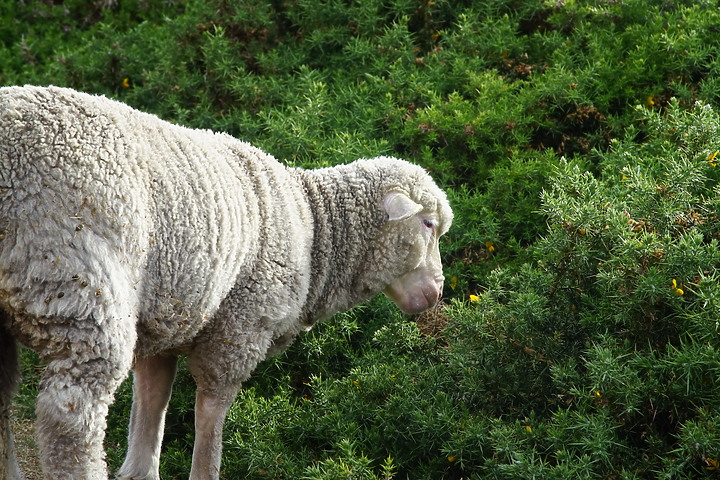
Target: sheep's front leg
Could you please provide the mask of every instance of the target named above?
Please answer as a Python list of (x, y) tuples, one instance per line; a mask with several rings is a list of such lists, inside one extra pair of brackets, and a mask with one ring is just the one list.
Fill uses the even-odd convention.
[(133, 390), (133, 401), (130, 420), (128, 443), (128, 451), (124, 462), (116, 477), (121, 479), (144, 480), (159, 480), (159, 469), (160, 451), (164, 430), (165, 416), (170, 398), (177, 367), (177, 357), (171, 356), (152, 356), (144, 358), (137, 359), (133, 368), (134, 377)]
[(195, 439), (190, 480), (218, 480), (221, 462), (222, 448), (222, 433), (224, 420), (235, 396), (235, 391), (229, 395), (217, 395), (198, 389), (196, 396), (195, 415)]
[(190, 480), (219, 480), (222, 449), (222, 433), (224, 420), (241, 385), (250, 375), (259, 362), (264, 359), (271, 343), (271, 332), (263, 330), (255, 331), (230, 330), (226, 328), (230, 322), (220, 321), (215, 324), (216, 329), (206, 330), (206, 338), (198, 342), (189, 356), (188, 365), (197, 385), (195, 412), (195, 442)]

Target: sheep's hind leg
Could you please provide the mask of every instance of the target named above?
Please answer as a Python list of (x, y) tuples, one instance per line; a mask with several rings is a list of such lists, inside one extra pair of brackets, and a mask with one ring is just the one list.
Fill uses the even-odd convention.
[(112, 402), (115, 390), (127, 375), (131, 367), (135, 340), (134, 317), (126, 312), (117, 316), (105, 317), (99, 320), (92, 317), (66, 321), (49, 329), (55, 339), (61, 339), (55, 346), (55, 350), (45, 357), (50, 360), (42, 378), (36, 406), (36, 429), (42, 467), (46, 480), (72, 478), (90, 480), (107, 480), (107, 471), (103, 446), (108, 408)]
[(159, 480), (159, 460), (164, 427), (165, 417), (172, 390), (172, 384), (175, 377), (177, 366), (177, 357), (153, 356), (136, 360), (134, 367), (133, 400), (130, 422), (128, 441), (128, 451), (124, 462), (117, 475), (119, 479), (146, 480)]
[(19, 379), (19, 367), (17, 347), (15, 340), (2, 324), (4, 314), (0, 310), (0, 478), (10, 480), (21, 480), (23, 477), (19, 469), (16, 457), (10, 419), (10, 407)]

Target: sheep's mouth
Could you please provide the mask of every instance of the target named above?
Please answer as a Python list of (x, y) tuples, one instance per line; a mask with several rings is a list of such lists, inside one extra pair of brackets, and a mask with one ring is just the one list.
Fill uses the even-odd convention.
[(435, 306), (439, 301), (441, 297), (442, 285), (431, 285), (421, 289), (416, 289), (406, 292), (399, 292), (390, 286), (383, 293), (389, 298), (405, 313), (413, 315), (418, 314)]

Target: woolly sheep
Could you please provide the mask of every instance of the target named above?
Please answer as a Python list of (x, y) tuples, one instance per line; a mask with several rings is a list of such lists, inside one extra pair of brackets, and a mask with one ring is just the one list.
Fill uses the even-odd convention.
[(179, 355), (185, 355), (197, 385), (194, 451), (190, 478), (194, 480), (219, 478), (223, 420), (238, 390), (260, 361), (284, 348), (317, 320), (362, 302), (382, 291), (407, 313), (417, 313), (436, 304), (444, 285), (437, 239), (448, 230), (453, 216), (445, 195), (422, 168), (397, 159), (382, 157), (319, 170), (289, 169), (260, 150), (227, 135), (176, 126), (112, 100), (67, 89), (28, 87), (0, 88), (0, 478), (20, 479), (7, 412), (19, 376), (16, 342), (37, 351), (46, 363), (38, 394), (36, 427), (44, 478), (107, 479), (103, 444), (106, 415), (117, 387), (132, 368), (134, 381), (127, 456), (117, 476), (123, 479), (157, 479), (165, 415)]

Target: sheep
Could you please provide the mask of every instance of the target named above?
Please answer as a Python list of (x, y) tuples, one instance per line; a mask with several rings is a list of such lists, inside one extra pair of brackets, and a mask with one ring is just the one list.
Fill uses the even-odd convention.
[(116, 477), (123, 479), (157, 479), (165, 416), (179, 355), (187, 356), (189, 369), (196, 383), (195, 438), (190, 479), (219, 479), (223, 421), (239, 389), (260, 361), (281, 351), (316, 322), (383, 292), (406, 313), (418, 313), (437, 304), (444, 286), (438, 239), (449, 229), (453, 215), (446, 196), (423, 168), (392, 157), (361, 159), (346, 165), (312, 170), (286, 167), (263, 151), (226, 134), (177, 126), (110, 99), (59, 87), (0, 87), (0, 478), (22, 479), (15, 458), (7, 411), (19, 378), (16, 343), (36, 351), (46, 364), (38, 390), (36, 431), (44, 478), (107, 479), (103, 445), (107, 413), (115, 390), (132, 369), (134, 380), (127, 455)]

